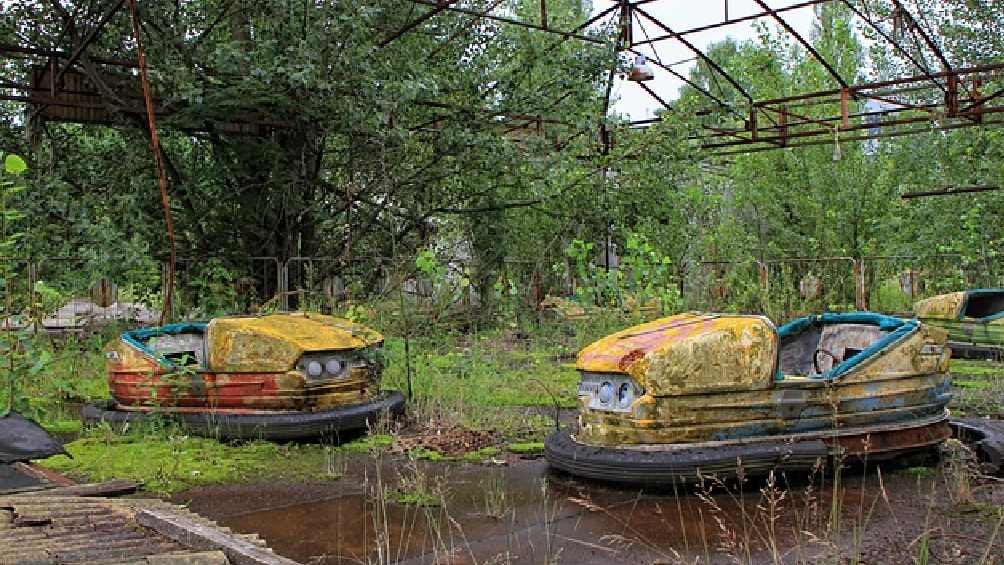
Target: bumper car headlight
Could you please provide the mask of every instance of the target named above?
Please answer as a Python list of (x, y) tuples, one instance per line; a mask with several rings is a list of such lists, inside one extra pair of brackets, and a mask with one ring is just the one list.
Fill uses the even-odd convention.
[(585, 399), (589, 409), (619, 412), (630, 412), (632, 403), (645, 392), (636, 384), (630, 376), (621, 374), (599, 374), (582, 372), (578, 390), (578, 396)]
[(296, 369), (302, 373), (309, 382), (324, 382), (337, 379), (348, 378), (352, 373), (353, 369), (374, 369), (374, 365), (365, 351), (357, 350), (347, 351), (311, 352), (304, 355), (296, 365)]

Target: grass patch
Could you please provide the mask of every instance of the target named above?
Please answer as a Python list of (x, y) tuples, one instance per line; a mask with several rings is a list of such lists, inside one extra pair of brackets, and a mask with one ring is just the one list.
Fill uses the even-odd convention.
[[(469, 347), (454, 349), (424, 339), (411, 345), (412, 386), (416, 397), (435, 399), (441, 402), (461, 402), (478, 406), (534, 406), (558, 404), (564, 407), (574, 407), (578, 374), (574, 369), (557, 363), (555, 359), (563, 353), (553, 348), (541, 347), (528, 351), (499, 350), (489, 336), (475, 337)], [(407, 388), (403, 339), (387, 339), (385, 346), (389, 363), (385, 373), (385, 387), (403, 390)]]
[(959, 379), (953, 380), (953, 384), (958, 387), (968, 389), (987, 389), (992, 387), (993, 383), (989, 381), (983, 380)]
[(984, 361), (963, 359), (951, 359), (950, 364), (950, 372), (955, 375), (978, 376), (997, 376), (1004, 375), (1004, 365), (988, 361)]
[[(578, 374), (573, 364), (577, 352), (586, 345), (615, 331), (643, 321), (637, 317), (603, 313), (588, 319), (571, 322), (530, 324), (515, 328), (468, 332), (452, 331), (448, 328), (433, 335), (424, 334), (412, 338), (409, 343), (412, 386), (416, 398), (445, 403), (462, 403), (474, 406), (498, 407), (519, 406), (552, 406), (556, 403), (563, 408), (575, 408)], [(407, 386), (404, 341), (401, 337), (388, 337), (384, 345), (388, 363), (384, 378), (384, 387), (405, 390)]]
[(953, 375), (953, 397), (950, 407), (958, 416), (995, 416), (1004, 413), (1004, 365), (988, 361), (953, 359), (950, 365), (950, 370)]
[(82, 423), (78, 420), (56, 420), (42, 423), (43, 428), (50, 433), (55, 434), (71, 434), (80, 433), (82, 430)]
[(461, 458), (463, 461), (476, 463), (492, 459), (501, 454), (501, 450), (496, 447), (486, 447), (481, 449), (464, 454)]

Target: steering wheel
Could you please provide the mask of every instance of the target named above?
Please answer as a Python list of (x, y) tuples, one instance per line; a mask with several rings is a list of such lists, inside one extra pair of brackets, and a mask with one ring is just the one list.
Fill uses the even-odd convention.
[(835, 354), (828, 350), (823, 348), (818, 348), (814, 351), (813, 358), (813, 365), (816, 373), (821, 375), (822, 373), (819, 363), (819, 356), (821, 353), (831, 358), (834, 365), (838, 363), (839, 361), (838, 357)]

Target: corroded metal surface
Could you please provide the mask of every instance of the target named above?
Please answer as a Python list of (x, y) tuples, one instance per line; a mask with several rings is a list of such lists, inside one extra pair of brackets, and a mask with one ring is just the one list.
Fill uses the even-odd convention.
[(349, 321), (322, 315), (284, 314), (259, 317), (218, 318), (210, 322), (206, 331), (206, 367), (190, 367), (168, 366), (123, 340), (113, 341), (107, 349), (110, 390), (120, 409), (184, 411), (210, 408), (223, 412), (290, 411), (321, 410), (372, 400), (379, 392), (380, 365), (374, 362), (347, 368), (344, 375), (337, 378), (309, 379), (295, 364), (307, 352), (356, 350), (381, 345), (383, 338), (379, 333)]
[(628, 373), (652, 396), (706, 393), (717, 391), (763, 389), (771, 387), (776, 360), (778, 339), (771, 323), (766, 318), (753, 316), (722, 316), (686, 313), (643, 324), (615, 333), (588, 346), (579, 353), (577, 364), (578, 370), (599, 373)]
[(764, 474), (773, 469), (810, 471), (830, 459), (852, 458), (875, 461), (888, 459), (908, 451), (928, 448), (936, 445), (953, 435), (946, 413), (932, 417), (915, 419), (910, 422), (847, 427), (804, 433), (754, 437), (738, 440), (691, 443), (602, 446), (588, 445), (575, 440), (567, 430), (559, 430), (550, 435), (545, 442), (545, 455), (552, 466), (573, 474), (601, 480), (634, 484), (675, 484), (679, 481), (697, 481), (710, 475), (726, 476)]
[(891, 345), (834, 379), (778, 374), (776, 367), (778, 337), (770, 322), (760, 317), (683, 314), (624, 330), (588, 346), (579, 357), (578, 369), (588, 373), (627, 374), (645, 390), (623, 411), (594, 409), (589, 396), (579, 395), (580, 408), (578, 441), (595, 446), (688, 443), (728, 440), (856, 426), (901, 422), (924, 417), (942, 415), (950, 396), (946, 334), (942, 330), (921, 325)]
[(966, 292), (955, 292), (929, 298), (916, 302), (914, 306), (914, 312), (919, 319), (932, 318), (955, 319), (958, 315)]
[(903, 429), (892, 429), (850, 436), (837, 436), (833, 438), (824, 438), (823, 442), (832, 448), (839, 446), (845, 455), (852, 455), (860, 457), (883, 456), (892, 456), (905, 451), (936, 445), (952, 436), (952, 429), (948, 421), (944, 420), (935, 424)]

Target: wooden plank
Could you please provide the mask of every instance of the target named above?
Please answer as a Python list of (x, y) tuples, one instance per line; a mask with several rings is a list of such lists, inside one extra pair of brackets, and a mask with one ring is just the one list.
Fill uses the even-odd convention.
[(38, 492), (36, 496), (68, 496), (91, 497), (112, 497), (135, 493), (140, 486), (134, 481), (118, 479), (101, 483), (92, 483), (52, 488)]
[(138, 523), (182, 544), (191, 548), (209, 550), (218, 549), (224, 552), (231, 563), (238, 565), (298, 565), (297, 562), (278, 555), (268, 549), (263, 548), (238, 535), (228, 534), (217, 529), (170, 511), (162, 509), (150, 508), (137, 511), (136, 516)]

